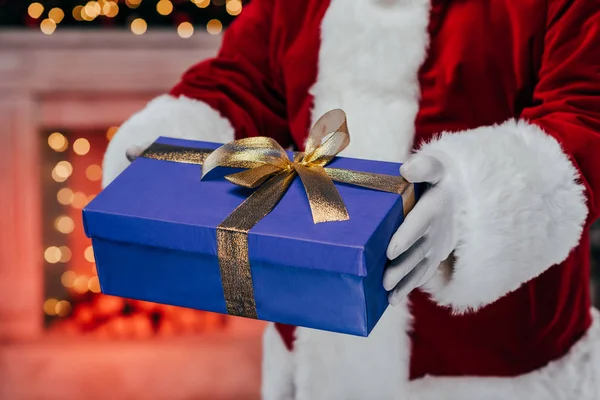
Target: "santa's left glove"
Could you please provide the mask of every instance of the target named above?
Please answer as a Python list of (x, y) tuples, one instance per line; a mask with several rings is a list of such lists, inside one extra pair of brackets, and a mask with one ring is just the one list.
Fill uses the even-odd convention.
[(453, 167), (451, 160), (426, 154), (417, 154), (400, 167), (400, 174), (411, 183), (423, 182), (429, 185), (413, 209), (391, 239), (387, 251), (387, 257), (391, 260), (384, 273), (383, 286), (387, 290), (390, 304), (397, 305), (413, 290), (423, 285), (436, 274), (441, 263), (447, 259), (456, 247), (457, 241), (456, 225), (461, 193), (458, 172)]

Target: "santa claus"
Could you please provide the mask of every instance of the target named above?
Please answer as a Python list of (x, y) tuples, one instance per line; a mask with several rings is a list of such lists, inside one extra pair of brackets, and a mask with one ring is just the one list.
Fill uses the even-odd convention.
[(600, 355), (598, 318), (590, 303), (588, 226), (598, 216), (600, 181), (600, 3), (596, 0), (253, 0), (227, 31), (218, 56), (193, 66), (170, 92), (154, 100), (122, 126), (107, 149), (104, 167), (105, 186), (127, 166), (126, 150), (135, 153), (152, 143), (159, 135), (219, 142), (260, 135), (273, 137), (282, 145), (302, 149), (312, 122), (331, 108), (346, 110), (352, 141), (344, 156), (402, 162), (401, 172), (409, 181), (432, 184), (388, 245), (389, 263), (382, 284), (389, 292), (391, 305), (368, 339), (287, 326), (269, 325), (264, 338), (263, 399), (331, 400), (336, 399), (457, 399), (600, 400)]

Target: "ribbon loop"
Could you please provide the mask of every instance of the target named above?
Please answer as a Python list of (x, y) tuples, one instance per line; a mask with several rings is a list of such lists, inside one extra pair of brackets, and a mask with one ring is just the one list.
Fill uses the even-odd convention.
[(341, 151), (349, 144), (349, 137), (347, 133), (343, 132), (334, 132), (328, 136), (322, 144), (310, 154), (305, 155), (301, 163), (311, 165), (325, 166)]
[[(322, 155), (327, 154), (332, 157), (336, 155), (348, 146), (350, 140), (345, 112), (339, 109), (335, 109), (328, 112), (318, 119), (311, 129), (306, 145), (305, 155), (305, 162), (309, 163)], [(323, 139), (330, 135), (335, 136), (334, 141), (328, 145), (323, 146), (323, 150), (318, 150), (323, 144)], [(321, 154), (314, 154), (318, 151)], [(326, 143), (330, 140), (325, 140)]]
[(220, 147), (211, 153), (204, 161), (202, 172), (203, 179), (209, 172), (218, 167), (247, 168), (254, 168), (266, 164), (270, 164), (281, 169), (287, 168), (290, 163), (285, 151), (274, 139), (266, 137), (251, 137), (230, 142)]

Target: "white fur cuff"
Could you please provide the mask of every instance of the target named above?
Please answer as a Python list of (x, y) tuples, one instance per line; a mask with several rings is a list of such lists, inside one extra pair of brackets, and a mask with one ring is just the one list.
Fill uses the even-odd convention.
[(113, 180), (127, 167), (129, 163), (126, 157), (126, 150), (132, 147), (140, 147), (145, 148), (151, 144), (160, 136), (209, 141), (224, 143), (232, 140), (234, 136), (234, 131), (229, 121), (221, 116), (218, 112), (205, 103), (182, 96), (178, 98), (168, 95), (163, 95), (154, 99), (142, 110), (133, 116), (122, 125), (110, 142), (104, 157), (102, 186), (105, 187)]
[(480, 128), (454, 134), (446, 133), (421, 148), (419, 152), (437, 157), (446, 163), (449, 169), (462, 183), (461, 193), (457, 194), (462, 203), (458, 217), (458, 245), (455, 251), (456, 262), (450, 273), (441, 269), (424, 287), (438, 303), (452, 307), (458, 313), (486, 305), (515, 290), (553, 265), (564, 261), (579, 241), (588, 211), (583, 186), (578, 181), (578, 172), (555, 139), (544, 132), (536, 125), (523, 122), (509, 121), (500, 125)]

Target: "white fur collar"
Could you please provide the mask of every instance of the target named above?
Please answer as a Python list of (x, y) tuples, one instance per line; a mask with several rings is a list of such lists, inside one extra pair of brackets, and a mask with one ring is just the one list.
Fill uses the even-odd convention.
[(419, 90), (418, 71), (425, 58), (428, 41), (427, 29), (429, 20), (430, 5), (428, 0), (332, 0), (322, 23), (322, 39), (319, 57), (319, 68), (317, 80), (311, 91), (314, 97), (313, 121), (329, 109), (342, 108), (347, 112), (352, 141), (348, 149), (343, 152), (345, 156), (397, 162), (405, 161), (412, 147), (414, 135), (414, 122), (419, 106)]

